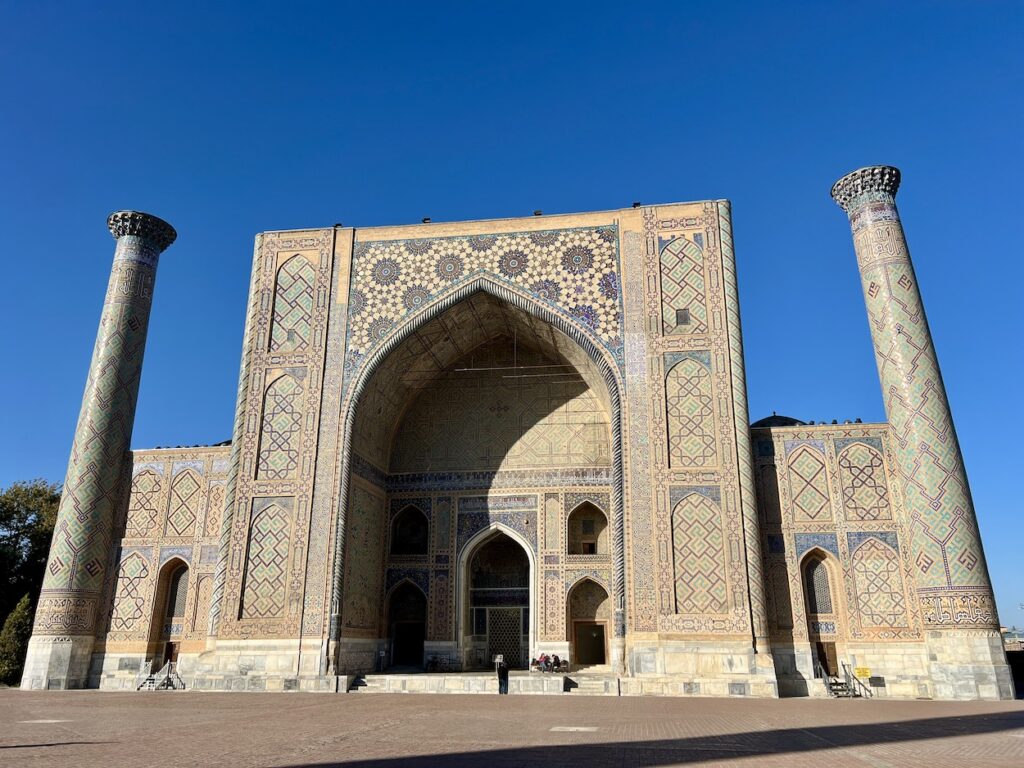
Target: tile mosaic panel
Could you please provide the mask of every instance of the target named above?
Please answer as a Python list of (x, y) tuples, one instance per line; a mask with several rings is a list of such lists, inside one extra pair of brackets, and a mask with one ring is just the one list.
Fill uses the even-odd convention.
[(292, 513), (280, 501), (266, 500), (271, 501), (260, 508), (255, 507), (251, 522), (242, 602), (240, 617), (244, 619), (255, 619), (279, 618), (284, 614), (285, 603), (287, 566), (292, 525)]
[(270, 337), (270, 351), (283, 352), (306, 347), (310, 344), (312, 331), (314, 294), (314, 286), (316, 279), (316, 269), (303, 254), (296, 254), (285, 261), (278, 271), (275, 288), (273, 319)]
[[(703, 252), (698, 245), (687, 239), (684, 234), (667, 238), (659, 238), (661, 266), (661, 284), (663, 328), (665, 334), (682, 333), (706, 333), (708, 329), (708, 316), (705, 301), (705, 279)], [(688, 312), (688, 323), (678, 324), (677, 313), (680, 309)]]
[(698, 493), (689, 493), (674, 506), (672, 517), (673, 558), (675, 573), (675, 613), (726, 613), (728, 609), (726, 581), (724, 577), (724, 539), (720, 509), (712, 500)]
[(356, 241), (349, 306), (348, 369), (368, 354), (398, 323), (431, 303), (437, 294), (447, 291), (451, 285), (479, 272), (524, 289), (559, 313), (588, 327), (615, 357), (621, 361), (622, 330), (618, 278), (617, 228), (612, 226), (409, 240)]

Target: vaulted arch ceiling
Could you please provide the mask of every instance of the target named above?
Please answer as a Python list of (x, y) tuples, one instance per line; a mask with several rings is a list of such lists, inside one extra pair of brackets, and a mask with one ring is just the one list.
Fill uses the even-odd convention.
[(390, 440), (403, 414), (424, 388), (473, 364), (473, 351), (499, 340), (507, 340), (532, 363), (552, 367), (538, 370), (577, 380), (593, 393), (610, 419), (612, 412), (609, 392), (598, 367), (578, 344), (551, 324), (491, 294), (481, 291), (473, 294), (423, 325), (402, 342), (378, 367), (364, 389), (356, 412), (353, 435), (353, 449), (366, 458), (380, 457), (386, 459), (390, 451)]

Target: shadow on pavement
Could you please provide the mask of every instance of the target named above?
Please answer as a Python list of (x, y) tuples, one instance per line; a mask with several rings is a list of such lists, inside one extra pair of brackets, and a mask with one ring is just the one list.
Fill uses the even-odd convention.
[(95, 745), (116, 743), (118, 742), (100, 741), (68, 741), (64, 742), (36, 743), (5, 745), (0, 745), (0, 750), (19, 749), (40, 748), (75, 745)]
[[(658, 766), (708, 761), (807, 753), (846, 748), (987, 734), (1024, 728), (1024, 711), (912, 720), (896, 722), (855, 724), (755, 731), (680, 739), (630, 742), (598, 742), (524, 747), (387, 758), (361, 759), (354, 754), (351, 759), (295, 765), (289, 768), (341, 766), (349, 768), (421, 768), (444, 766), (581, 766), (627, 765)], [(826, 762), (831, 756), (824, 754), (815, 756), (816, 761)]]

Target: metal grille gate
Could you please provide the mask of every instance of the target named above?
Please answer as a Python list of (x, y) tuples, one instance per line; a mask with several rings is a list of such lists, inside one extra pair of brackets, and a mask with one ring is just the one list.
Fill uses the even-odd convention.
[(522, 621), (522, 609), (516, 608), (489, 608), (488, 613), (488, 651), (489, 659), (493, 659), (495, 655), (502, 654), (506, 663), (513, 669), (522, 666), (520, 655), (522, 637), (521, 633)]

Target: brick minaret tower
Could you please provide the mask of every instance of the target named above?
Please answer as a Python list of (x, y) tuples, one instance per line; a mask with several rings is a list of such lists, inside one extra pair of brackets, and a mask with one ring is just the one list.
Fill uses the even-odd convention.
[(945, 698), (1012, 698), (1012, 687), (1001, 643), (996, 609), (964, 465), (926, 316), (895, 201), (901, 177), (899, 169), (877, 165), (849, 173), (834, 184), (830, 194), (849, 216), (889, 425), (896, 454), (911, 532), (911, 552), (918, 598), (927, 640), (935, 695)]
[(109, 216), (108, 225), (117, 242), (112, 268), (70, 458), (22, 682), (24, 688), (80, 688), (86, 685), (104, 585), (111, 565), (111, 541), (115, 519), (127, 490), (124, 481), (125, 462), (129, 451), (159, 255), (176, 240), (176, 231), (161, 219), (141, 212), (121, 211)]

